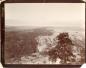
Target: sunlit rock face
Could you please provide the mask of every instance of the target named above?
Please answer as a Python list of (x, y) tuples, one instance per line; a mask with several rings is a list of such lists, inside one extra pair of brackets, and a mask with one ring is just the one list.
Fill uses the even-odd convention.
[(38, 43), (37, 47), (39, 52), (42, 52), (47, 51), (51, 48), (55, 47), (57, 40), (55, 39), (56, 35), (54, 34), (50, 36), (38, 36), (36, 39)]
[[(39, 36), (36, 38), (36, 40), (38, 44), (37, 47), (39, 52), (44, 52), (44, 51), (48, 51), (50, 49), (56, 46), (57, 43), (58, 44), (58, 39), (56, 39), (56, 36), (58, 36), (59, 32), (55, 32), (54, 34), (49, 36), (47, 35), (47, 36)], [(72, 41), (74, 44), (78, 44), (79, 42), (80, 46), (82, 46), (82, 43), (83, 45), (85, 44), (85, 41), (84, 41), (85, 39), (84, 37), (86, 36), (84, 34), (83, 32), (68, 32), (69, 33), (69, 36)], [(83, 47), (84, 47), (84, 46)]]

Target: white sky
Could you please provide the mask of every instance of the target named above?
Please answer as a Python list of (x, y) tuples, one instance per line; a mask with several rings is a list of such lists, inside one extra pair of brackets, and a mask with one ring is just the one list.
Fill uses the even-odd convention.
[(5, 6), (5, 23), (6, 25), (15, 26), (84, 26), (85, 22), (85, 4), (83, 3), (9, 3), (11, 4), (6, 3)]

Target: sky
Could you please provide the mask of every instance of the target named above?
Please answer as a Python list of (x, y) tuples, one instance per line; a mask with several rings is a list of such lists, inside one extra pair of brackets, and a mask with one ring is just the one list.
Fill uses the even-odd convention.
[(86, 26), (84, 25), (85, 23), (85, 4), (83, 3), (6, 3), (5, 6), (5, 24), (11, 26)]

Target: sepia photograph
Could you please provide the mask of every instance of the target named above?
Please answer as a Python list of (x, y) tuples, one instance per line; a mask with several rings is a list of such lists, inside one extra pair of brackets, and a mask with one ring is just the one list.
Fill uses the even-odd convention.
[(5, 39), (4, 52), (4, 56), (5, 64), (42, 64), (48, 64), (53, 65), (51, 64), (60, 65), (80, 65), (84, 63), (85, 63), (85, 3), (5, 3)]

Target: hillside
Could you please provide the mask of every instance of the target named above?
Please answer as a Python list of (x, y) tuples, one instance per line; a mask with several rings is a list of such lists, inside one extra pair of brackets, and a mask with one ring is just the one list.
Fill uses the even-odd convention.
[(5, 62), (11, 64), (9, 63), (16, 64), (62, 64), (61, 62), (62, 60), (58, 58), (56, 60), (58, 61), (54, 62), (53, 63), (50, 59), (49, 61), (49, 55), (46, 53), (53, 48), (55, 48), (55, 47), (58, 43), (57, 44), (58, 40), (56, 38), (59, 34), (63, 32), (64, 30), (67, 30), (66, 32), (69, 34), (69, 38), (73, 41), (71, 42), (75, 45), (72, 45), (72, 52), (75, 56), (74, 61), (71, 60), (69, 63), (69, 61), (65, 64), (80, 64), (84, 63), (85, 55), (85, 32), (77, 30), (78, 29), (74, 30), (70, 30), (66, 28), (66, 29), (65, 28), (61, 29), (60, 27), (60, 29), (55, 27), (56, 28), (52, 27), (45, 27), (47, 28), (42, 27), (40, 28), (33, 28), (35, 29), (27, 28), (23, 29), (13, 28), (13, 30), (9, 28), (8, 30), (6, 27), (7, 32), (6, 30), (5, 37)]

